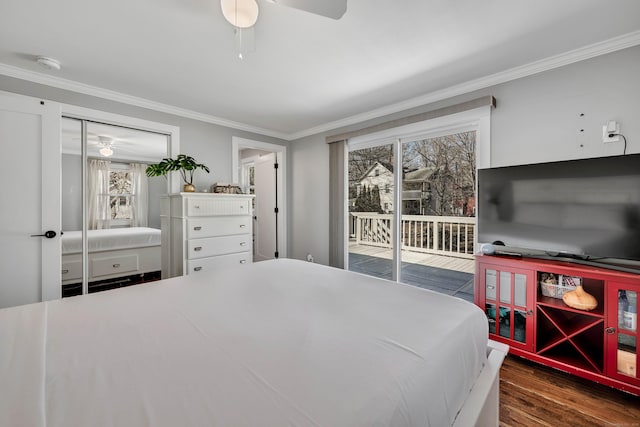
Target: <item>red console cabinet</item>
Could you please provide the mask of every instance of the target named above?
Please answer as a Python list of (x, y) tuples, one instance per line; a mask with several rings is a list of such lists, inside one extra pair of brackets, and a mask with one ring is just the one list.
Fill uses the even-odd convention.
[[(640, 374), (637, 370), (640, 360), (637, 348), (639, 338), (637, 316), (638, 302), (640, 295), (640, 275), (631, 273), (567, 262), (503, 256), (478, 255), (476, 259), (475, 302), (487, 314), (490, 338), (510, 345), (511, 353), (573, 374), (629, 392), (640, 395)], [(589, 311), (572, 308), (563, 303), (562, 295), (577, 285), (582, 286), (584, 290), (595, 297), (598, 303), (597, 307)]]

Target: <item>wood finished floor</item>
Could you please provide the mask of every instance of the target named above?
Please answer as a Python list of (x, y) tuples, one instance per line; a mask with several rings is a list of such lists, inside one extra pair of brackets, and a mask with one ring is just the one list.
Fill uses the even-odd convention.
[(509, 354), (505, 360), (500, 375), (500, 427), (544, 426), (557, 427), (565, 426), (578, 427), (607, 426), (640, 427), (640, 397), (635, 396), (540, 365)]

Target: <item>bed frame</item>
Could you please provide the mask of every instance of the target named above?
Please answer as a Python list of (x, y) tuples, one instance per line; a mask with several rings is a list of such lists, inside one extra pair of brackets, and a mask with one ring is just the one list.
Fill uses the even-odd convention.
[(492, 340), (488, 340), (487, 353), (487, 361), (457, 417), (453, 425), (455, 427), (482, 426), (499, 426), (499, 375), (500, 369), (509, 349), (507, 345)]

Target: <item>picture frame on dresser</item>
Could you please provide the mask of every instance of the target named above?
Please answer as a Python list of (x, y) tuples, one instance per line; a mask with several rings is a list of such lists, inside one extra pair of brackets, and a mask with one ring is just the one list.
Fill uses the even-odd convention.
[(198, 273), (225, 266), (251, 264), (253, 260), (253, 235), (252, 202), (254, 195), (214, 193), (177, 193), (163, 196), (161, 200), (161, 223), (163, 242), (162, 263), (168, 266), (165, 278)]

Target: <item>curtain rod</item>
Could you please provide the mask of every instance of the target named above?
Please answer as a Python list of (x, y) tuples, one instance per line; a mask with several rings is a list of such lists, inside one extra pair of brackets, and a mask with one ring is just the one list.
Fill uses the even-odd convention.
[(496, 101), (495, 97), (489, 95), (461, 103), (402, 118), (391, 120), (383, 123), (344, 133), (326, 137), (326, 143), (333, 143), (346, 140), (359, 136), (381, 131), (436, 118), (474, 109), (485, 106), (496, 107)]

